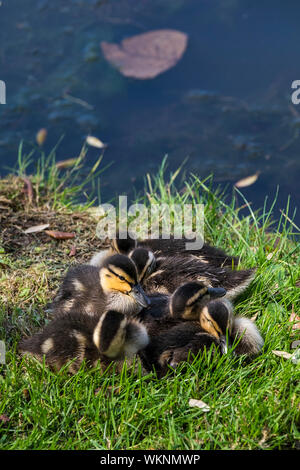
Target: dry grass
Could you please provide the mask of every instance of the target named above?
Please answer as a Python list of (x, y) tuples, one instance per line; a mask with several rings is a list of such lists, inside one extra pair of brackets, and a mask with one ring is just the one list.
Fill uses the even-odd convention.
[[(103, 242), (98, 239), (95, 234), (96, 222), (93, 211), (88, 209), (84, 212), (71, 210), (64, 207), (54, 210), (49, 206), (47, 200), (42, 198), (38, 202), (34, 199), (30, 202), (24, 186), (24, 180), (19, 177), (12, 177), (5, 180), (0, 180), (0, 224), (1, 228), (0, 239), (0, 295), (5, 313), (4, 323), (6, 327), (6, 332), (11, 332), (11, 325), (10, 316), (17, 312), (27, 312), (26, 316), (38, 308), (40, 312), (52, 297), (64, 272), (71, 264), (85, 262), (91, 257), (91, 253), (104, 246)], [(23, 233), (27, 228), (41, 224), (49, 224), (49, 229), (75, 233), (75, 238), (66, 240), (54, 240), (44, 232), (33, 233), (29, 234)], [(75, 255), (71, 254), (75, 246)], [(23, 333), (25, 327), (21, 327)]]

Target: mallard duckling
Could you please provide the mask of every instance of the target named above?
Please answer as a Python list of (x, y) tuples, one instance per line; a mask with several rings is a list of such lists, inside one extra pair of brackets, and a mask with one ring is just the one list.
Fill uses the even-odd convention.
[(89, 265), (79, 265), (70, 269), (67, 273), (60, 287), (57, 295), (52, 303), (49, 307), (50, 311), (56, 314), (78, 311), (90, 315), (94, 315), (98, 316), (106, 310), (115, 310), (125, 314), (136, 314), (143, 308), (148, 306), (149, 300), (138, 281), (138, 276), (135, 264), (129, 257), (122, 255), (114, 255), (105, 259), (105, 260), (100, 268)]
[(156, 260), (154, 254), (149, 250), (145, 248), (140, 248), (140, 247), (132, 250), (128, 255), (134, 262), (137, 269), (138, 277), (139, 282), (143, 285), (148, 277), (155, 271), (156, 265)]
[[(122, 251), (119, 246), (116, 250), (116, 245), (112, 243), (112, 248), (102, 251), (93, 256), (89, 263), (91, 266), (101, 267), (107, 258), (112, 255), (116, 253), (122, 254), (123, 250), (126, 255), (133, 260), (137, 269), (139, 282), (142, 283), (148, 276), (154, 272), (156, 266), (156, 262), (155, 257), (151, 250), (144, 248), (140, 247), (136, 248), (135, 245), (134, 240), (132, 240), (128, 243), (124, 244)], [(127, 240), (122, 240), (122, 242), (127, 242)], [(128, 248), (134, 248), (131, 250)]]
[(101, 266), (106, 258), (115, 254), (120, 254), (127, 255), (137, 247), (137, 241), (129, 237), (125, 239), (118, 238), (109, 240), (110, 245), (109, 248), (105, 248), (99, 252), (95, 253), (89, 262), (89, 264), (97, 267)]
[[(150, 308), (140, 313), (140, 317), (147, 328), (151, 343), (140, 353), (144, 367), (148, 370), (155, 368), (159, 375), (165, 375), (169, 364), (174, 368), (180, 362), (188, 360), (189, 356), (195, 356), (200, 352), (213, 346), (223, 354), (227, 352), (229, 346), (234, 346), (234, 354), (240, 355), (244, 354), (251, 356), (259, 353), (263, 345), (263, 340), (257, 328), (251, 320), (241, 317), (234, 317), (232, 303), (226, 298), (209, 301), (209, 295), (203, 291), (203, 284), (198, 286), (193, 283), (189, 283), (178, 288), (170, 299), (164, 296), (163, 302), (159, 308), (159, 300), (151, 302)], [(160, 310), (161, 314), (156, 313)]]
[[(235, 257), (229, 256), (221, 250), (205, 243), (200, 250), (185, 250), (186, 243), (191, 241), (184, 239), (176, 239), (172, 238), (154, 240), (150, 239), (139, 241), (137, 246), (146, 249), (153, 254), (156, 260), (155, 270), (152, 266), (152, 271), (145, 280), (143, 285), (147, 293), (154, 292), (167, 294), (171, 294), (175, 291), (177, 287), (188, 281), (203, 281), (207, 286), (214, 287), (221, 287), (225, 288), (227, 292), (226, 297), (232, 300), (245, 291), (255, 276), (255, 269), (240, 270), (232, 269), (237, 267), (239, 260)], [(136, 247), (136, 241), (129, 238), (125, 240), (115, 239), (111, 241), (111, 247), (107, 253), (116, 252), (128, 253)], [(91, 263), (97, 265), (97, 255), (91, 259)]]
[(223, 354), (227, 353), (229, 347), (233, 347), (233, 355), (244, 355), (251, 357), (260, 353), (264, 343), (263, 339), (256, 325), (249, 319), (242, 317), (233, 317), (232, 312), (232, 306), (224, 300), (210, 302), (204, 309), (200, 316), (200, 327), (194, 322), (188, 322), (194, 324), (191, 326), (186, 323), (177, 326), (171, 329), (166, 336), (162, 335), (156, 339), (152, 345), (156, 351), (162, 351), (160, 355), (156, 357), (157, 364), (153, 364), (160, 373), (165, 373), (169, 364), (172, 368), (176, 368), (180, 362), (188, 361), (189, 359), (195, 357), (199, 352), (209, 348), (213, 345)]
[(118, 312), (110, 310), (101, 315), (100, 319), (95, 316), (90, 316), (74, 311), (55, 317), (39, 332), (33, 336), (22, 340), (19, 344), (19, 350), (22, 354), (30, 355), (42, 362), (44, 358), (47, 365), (55, 370), (59, 370), (69, 362), (71, 362), (68, 368), (69, 372), (76, 373), (84, 361), (90, 366), (95, 366), (98, 360), (105, 368), (113, 361), (131, 357), (148, 344), (149, 340), (145, 326), (134, 319), (129, 318)]
[[(217, 288), (210, 288), (199, 282), (190, 282), (178, 287), (172, 296), (163, 295), (159, 296), (150, 296), (151, 302), (149, 307), (140, 312), (138, 317), (146, 327), (150, 340), (149, 345), (139, 353), (144, 366), (148, 371), (155, 368), (159, 376), (165, 373), (169, 362), (168, 358), (175, 349), (177, 354), (184, 355), (192, 354), (197, 355), (199, 351), (214, 345), (223, 349), (224, 339), (218, 336), (222, 326), (222, 330), (226, 331), (227, 325), (224, 311), (222, 311), (215, 321), (212, 317), (212, 326), (208, 321), (208, 315), (206, 315), (207, 321), (207, 325), (203, 320), (203, 327), (200, 323), (200, 312), (206, 312), (207, 305), (214, 304), (211, 299), (224, 296), (226, 293), (225, 289)], [(231, 317), (228, 313), (228, 323)], [(212, 330), (214, 325), (216, 329), (216, 332)], [(213, 315), (213, 308), (210, 313)]]
[(161, 328), (166, 329), (175, 324), (180, 323), (184, 320), (194, 320), (199, 321), (199, 313), (204, 306), (212, 299), (222, 297), (226, 294), (226, 290), (222, 288), (216, 288), (208, 287), (202, 282), (197, 282), (188, 282), (177, 288), (172, 295), (162, 294), (149, 294), (150, 304), (147, 308), (142, 310), (137, 317), (141, 321), (151, 330), (152, 326), (156, 329), (159, 321), (161, 324)]

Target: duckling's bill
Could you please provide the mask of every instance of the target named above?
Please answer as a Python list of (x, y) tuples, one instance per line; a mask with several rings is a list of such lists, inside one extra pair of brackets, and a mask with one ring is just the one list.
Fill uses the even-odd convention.
[(207, 290), (207, 292), (210, 296), (212, 298), (217, 298), (225, 296), (227, 291), (223, 288), (210, 288), (210, 286)]
[(134, 286), (133, 286), (132, 290), (129, 293), (129, 294), (141, 307), (145, 308), (149, 306), (150, 304), (150, 300), (146, 295), (144, 291), (140, 285), (138, 284)]

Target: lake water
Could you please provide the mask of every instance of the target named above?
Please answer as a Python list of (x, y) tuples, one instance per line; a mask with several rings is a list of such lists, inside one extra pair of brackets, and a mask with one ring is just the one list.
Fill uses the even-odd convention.
[[(0, 105), (1, 128), (0, 133), (0, 159), (1, 175), (6, 174), (5, 166), (13, 166), (16, 162), (18, 145), (22, 139), (27, 150), (34, 146), (36, 133), (42, 127), (49, 131), (44, 150), (49, 152), (63, 134), (63, 139), (57, 151), (57, 160), (76, 157), (87, 135), (92, 134), (109, 144), (102, 164), (113, 163), (101, 178), (102, 202), (117, 194), (132, 193), (143, 188), (145, 173), (156, 171), (164, 156), (168, 154), (169, 169), (174, 170), (189, 156), (184, 170), (194, 172), (203, 178), (213, 172), (216, 183), (232, 185), (241, 178), (260, 172), (257, 182), (242, 191), (255, 209), (262, 206), (266, 195), (273, 199), (278, 184), (280, 189), (275, 215), (286, 206), (287, 196), (291, 195), (291, 213), (300, 202), (300, 105), (293, 105), (291, 83), (300, 78), (299, 56), (300, 30), (300, 3), (296, 1), (263, 0), (72, 0), (65, 2), (55, 0), (2, 0), (0, 8), (0, 79), (6, 83), (6, 104)], [(138, 80), (124, 77), (105, 60), (100, 49), (100, 41), (119, 42), (126, 37), (161, 28), (177, 29), (189, 35), (188, 47), (183, 57), (175, 67), (152, 80)], [(100, 152), (91, 147), (87, 157), (87, 165), (91, 166)], [(299, 212), (295, 220), (300, 225)]]

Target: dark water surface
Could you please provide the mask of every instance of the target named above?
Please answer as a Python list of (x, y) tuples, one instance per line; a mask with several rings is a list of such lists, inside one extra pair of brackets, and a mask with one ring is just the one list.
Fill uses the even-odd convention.
[[(0, 106), (1, 127), (0, 136), (0, 174), (5, 174), (4, 165), (15, 165), (19, 142), (23, 139), (29, 151), (34, 144), (37, 131), (42, 128), (49, 130), (45, 148), (48, 153), (64, 133), (64, 138), (57, 151), (57, 160), (76, 157), (87, 135), (92, 134), (109, 143), (103, 163), (115, 162), (101, 177), (102, 201), (122, 192), (133, 196), (133, 186), (138, 190), (143, 189), (145, 173), (156, 171), (164, 155), (168, 154), (169, 169), (176, 169), (188, 155), (185, 170), (191, 170), (203, 177), (214, 172), (216, 182), (233, 184), (240, 178), (260, 172), (258, 182), (242, 191), (255, 208), (262, 206), (266, 194), (272, 199), (279, 184), (281, 189), (275, 215), (286, 205), (287, 195), (291, 195), (291, 209), (300, 204), (300, 107), (291, 102), (291, 83), (300, 78), (299, 46), (300, 42), (300, 5), (299, 1), (256, 0), (69, 0), (2, 0), (0, 8), (0, 79), (6, 82), (8, 103)], [(102, 40), (119, 42), (126, 37), (160, 28), (178, 29), (189, 35), (188, 47), (181, 61), (173, 68), (154, 79), (141, 81), (124, 77), (105, 61), (99, 46)], [(87, 165), (92, 165), (100, 152), (91, 147), (87, 157)], [(70, 100), (69, 96), (85, 100), (87, 107)], [(300, 225), (299, 212), (295, 220)]]

